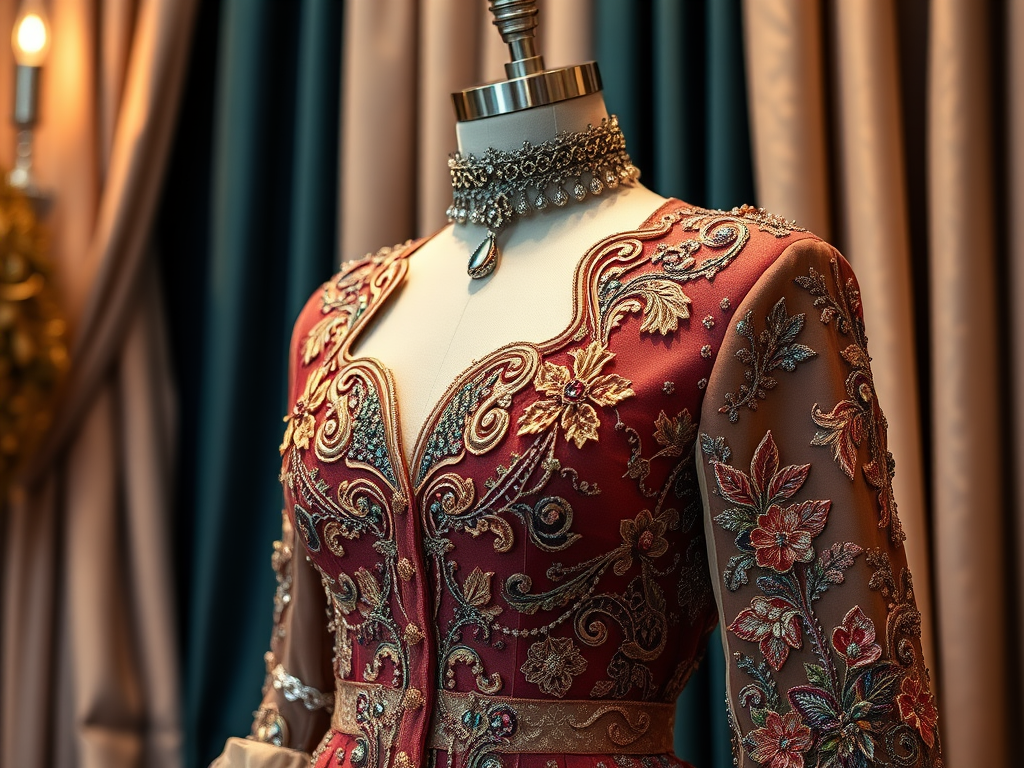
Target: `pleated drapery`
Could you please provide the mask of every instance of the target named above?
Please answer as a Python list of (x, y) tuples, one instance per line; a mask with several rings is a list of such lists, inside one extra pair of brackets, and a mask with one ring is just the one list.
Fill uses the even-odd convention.
[[(1015, 488), (1020, 509), (1020, 473), (1009, 476), (1010, 457), (1021, 457), (1024, 431), (1013, 395), (1021, 385), (1024, 329), (1013, 290), (1021, 286), (1021, 216), (1005, 215), (997, 196), (1006, 189), (1021, 213), (1022, 71), (1018, 40), (1024, 21), (1021, 2), (1005, 4), (954, 0), (892, 4), (883, 0), (744, 0), (744, 20), (758, 198), (764, 205), (832, 237), (859, 274), (879, 400), (888, 417), (890, 445), (897, 467), (894, 488), (904, 526), (917, 601), (924, 610), (924, 643), (941, 703), (940, 727), (947, 767), (1010, 765), (1011, 691), (1019, 687), (1007, 637), (1013, 637), (1006, 548), (1021, 529), (1015, 508), (1007, 504), (1006, 488)], [(1017, 430), (1008, 431), (1010, 413), (1017, 414)], [(1011, 246), (1008, 259), (999, 255), (1003, 243)], [(1005, 170), (1004, 150), (1016, 164)], [(1009, 65), (1007, 79), (995, 76)]]
[[(3, 513), (2, 690), (0, 705), (0, 765), (26, 768), (176, 766), (180, 760), (180, 721), (171, 553), (167, 546), (175, 422), (160, 291), (154, 267), (151, 232), (187, 57), (193, 6), (191, 0), (149, 0), (83, 3), (76, 0), (54, 0), (48, 5), (54, 44), (46, 66), (36, 150), (39, 183), (55, 200), (47, 224), (51, 234), (51, 255), (72, 331), (72, 371), (52, 430)], [(0, 8), (0, 22), (11, 28), (15, 6), (9, 3)], [(7, 57), (0, 59), (0, 82), (14, 82)], [(6, 125), (0, 134), (4, 148), (14, 145)]]
[[(54, 190), (53, 254), (74, 332), (75, 368), (57, 423), (27, 485), (4, 510), (0, 766), (204, 766), (229, 736), (245, 734), (259, 693), (271, 615), (270, 543), (279, 529), (279, 420), (285, 409), (285, 343), (300, 304), (340, 261), (441, 227), (449, 194), (445, 160), (456, 144), (449, 92), (500, 77), (506, 54), (483, 2), (392, 0), (339, 3), (334, 0), (50, 0), (55, 44), (46, 67), (36, 161), (44, 187)], [(558, 0), (542, 6), (541, 46), (549, 66), (599, 59), (610, 109), (618, 114), (647, 186), (711, 208), (756, 202), (832, 240), (852, 261), (862, 286), (877, 388), (897, 466), (895, 483), (941, 716), (946, 768), (1010, 765), (1010, 735), (1021, 718), (1009, 699), (1021, 676), (1013, 644), (1024, 631), (1023, 523), (1024, 409), (1014, 403), (1024, 366), (1024, 216), (1024, 1), (924, 0)], [(716, 640), (680, 702), (676, 750), (700, 768), (729, 766), (720, 651)], [(183, 114), (175, 120), (195, 5), (200, 9)], [(0, 56), (0, 103), (10, 103), (11, 64)], [(14, 146), (13, 129), (0, 120), (0, 149)], [(14, 4), (0, 4), (0, 29), (13, 20)], [(179, 539), (175, 603), (173, 531)], [(176, 131), (167, 184), (160, 185)], [(162, 188), (157, 237), (152, 222)]]
[[(207, 241), (163, 267), (168, 274), (169, 302), (179, 307), (174, 342), (182, 399), (192, 410), (183, 413), (184, 429), (195, 441), (182, 455), (178, 477), (185, 628), (184, 718), (186, 766), (205, 766), (220, 752), (227, 736), (247, 734), (264, 676), (263, 654), (270, 638), (274, 578), (269, 566), (272, 541), (280, 534), (279, 444), (286, 403), (287, 343), (295, 316), (312, 291), (336, 269), (336, 200), (342, 18), (340, 5), (333, 0), (314, 0), (285, 4), (267, 0), (227, 0), (209, 9), (201, 61), (216, 71), (213, 90), (182, 127), (196, 136), (177, 147), (170, 183), (183, 192), (202, 164), (189, 156), (204, 140), (209, 141), (209, 225), (194, 233)], [(182, 238), (173, 231), (174, 201), (167, 201), (165, 237)]]

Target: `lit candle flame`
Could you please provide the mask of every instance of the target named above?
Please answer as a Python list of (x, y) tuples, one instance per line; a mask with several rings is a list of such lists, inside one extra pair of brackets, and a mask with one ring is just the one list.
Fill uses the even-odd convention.
[(47, 33), (45, 23), (37, 14), (30, 13), (23, 18), (17, 28), (17, 44), (21, 51), (29, 55), (38, 54), (46, 47)]
[(12, 37), (12, 42), (15, 58), (19, 65), (33, 67), (38, 67), (42, 65), (49, 48), (49, 27), (44, 13), (37, 3), (27, 2), (22, 12), (16, 21)]

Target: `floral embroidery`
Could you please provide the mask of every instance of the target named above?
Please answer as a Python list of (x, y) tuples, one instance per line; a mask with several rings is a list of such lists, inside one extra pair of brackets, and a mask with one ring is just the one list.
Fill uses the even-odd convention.
[(916, 678), (906, 677), (902, 681), (900, 694), (896, 698), (898, 708), (903, 721), (918, 731), (925, 742), (929, 747), (934, 746), (938, 714), (934, 702), (934, 698), (927, 684)]
[(887, 422), (877, 401), (867, 348), (867, 339), (861, 314), (861, 299), (855, 280), (851, 277), (842, 282), (838, 260), (832, 259), (831, 264), (833, 282), (840, 289), (833, 296), (823, 275), (811, 267), (808, 276), (795, 277), (795, 282), (814, 297), (814, 306), (821, 309), (820, 321), (827, 325), (834, 322), (838, 334), (852, 336), (853, 342), (841, 351), (841, 356), (852, 369), (844, 383), (849, 399), (838, 402), (828, 413), (815, 404), (812, 409), (812, 419), (819, 428), (811, 441), (812, 445), (830, 447), (835, 461), (852, 481), (857, 461), (857, 452), (864, 439), (868, 442), (869, 461), (861, 467), (865, 478), (877, 492), (880, 513), (879, 528), (888, 528), (891, 540), (896, 543), (906, 539), (897, 514), (892, 488), (892, 480), (895, 470), (893, 457), (887, 448)]
[(630, 381), (616, 374), (600, 375), (600, 371), (616, 356), (596, 341), (584, 349), (577, 349), (570, 352), (574, 360), (572, 373), (563, 366), (545, 360), (533, 383), (537, 391), (550, 398), (532, 403), (520, 418), (519, 435), (543, 432), (559, 419), (567, 439), (580, 448), (589, 440), (598, 441), (597, 427), (601, 424), (596, 411), (587, 399), (600, 406), (609, 407), (634, 394)]
[(781, 716), (775, 712), (769, 712), (766, 718), (765, 726), (751, 731), (749, 738), (752, 744), (751, 757), (758, 762), (771, 768), (804, 768), (804, 754), (811, 748), (813, 741), (810, 729), (801, 723), (798, 714), (791, 712)]
[(863, 612), (859, 606), (855, 606), (846, 614), (840, 627), (835, 628), (832, 635), (832, 644), (837, 653), (841, 656), (849, 667), (853, 668), (869, 666), (881, 656), (881, 648), (875, 641), (875, 630), (873, 622)]
[(562, 638), (548, 637), (542, 642), (536, 642), (529, 647), (527, 660), (520, 668), (528, 682), (537, 684), (544, 693), (561, 698), (565, 696), (571, 686), (574, 677), (585, 671), (587, 663), (573, 642), (571, 638)]
[(789, 571), (796, 561), (804, 563), (812, 561), (815, 553), (811, 542), (824, 528), (830, 503), (811, 501), (788, 505), (784, 508), (776, 504), (771, 505), (766, 513), (758, 516), (757, 527), (750, 532), (751, 545), (755, 548), (757, 565), (781, 572)]
[(613, 571), (618, 575), (623, 575), (632, 567), (634, 553), (639, 557), (653, 559), (665, 554), (668, 548), (668, 543), (664, 536), (667, 526), (666, 519), (654, 519), (650, 511), (645, 509), (640, 512), (634, 520), (624, 519), (620, 524), (620, 532), (623, 542), (623, 556), (616, 561)]
[[(915, 730), (928, 747), (934, 746), (936, 713), (931, 693), (916, 672), (907, 674), (915, 651), (900, 635), (914, 630), (914, 612), (906, 591), (897, 586), (887, 554), (872, 551), (865, 559), (875, 572), (868, 586), (882, 592), (890, 602), (887, 631), (891, 660), (884, 659), (873, 622), (857, 604), (827, 636), (813, 605), (833, 586), (841, 584), (863, 549), (853, 542), (838, 542), (815, 553), (814, 540), (823, 532), (832, 501), (792, 501), (809, 477), (810, 465), (783, 466), (770, 431), (754, 451), (749, 475), (721, 461), (712, 462), (719, 496), (731, 505), (715, 517), (715, 522), (734, 534), (740, 554), (731, 559), (725, 575), (727, 587), (734, 592), (748, 582), (747, 570), (756, 566), (763, 569), (756, 581), (759, 591), (727, 628), (740, 639), (758, 644), (762, 663), (736, 652), (736, 667), (753, 679), (740, 691), (739, 702), (748, 709), (754, 727), (741, 741), (752, 758), (763, 766), (835, 766), (843, 768), (867, 768), (899, 756), (899, 765), (915, 765), (922, 751), (912, 734)], [(781, 697), (771, 672), (780, 672), (794, 650), (802, 650), (806, 641), (813, 659), (802, 664), (807, 683), (794, 685)], [(709, 436), (701, 437), (711, 449), (719, 448)], [(892, 722), (896, 710), (901, 720)]]
[(749, 349), (742, 348), (737, 351), (736, 356), (747, 368), (744, 375), (746, 380), (735, 393), (726, 393), (725, 404), (718, 412), (727, 414), (730, 422), (738, 421), (740, 408), (745, 407), (752, 411), (757, 411), (758, 401), (766, 398), (767, 392), (777, 386), (777, 380), (770, 375), (776, 369), (791, 372), (795, 370), (798, 364), (815, 357), (817, 353), (809, 347), (795, 342), (805, 324), (804, 313), (789, 316), (784, 296), (778, 300), (769, 313), (765, 328), (759, 335), (755, 334), (752, 309), (736, 323), (735, 332), (747, 340)]
[(714, 518), (723, 528), (737, 534), (736, 543), (742, 554), (731, 557), (724, 575), (727, 587), (733, 592), (748, 581), (747, 571), (756, 563), (762, 567), (771, 567), (782, 574), (789, 571), (795, 562), (807, 563), (814, 559), (814, 551), (811, 542), (823, 529), (832, 502), (826, 500), (808, 501), (791, 504), (783, 508), (779, 504), (796, 494), (806, 481), (810, 465), (794, 465), (779, 469), (778, 449), (769, 431), (755, 450), (749, 475), (723, 462), (715, 462), (713, 466), (720, 495), (733, 505)]
[(306, 380), (303, 392), (295, 402), (291, 413), (283, 418), (287, 425), (279, 450), (282, 455), (292, 446), (308, 451), (310, 441), (315, 435), (315, 421), (313, 413), (320, 408), (333, 381), (326, 378), (324, 368), (316, 368)]
[(790, 648), (799, 649), (802, 645), (801, 629), (799, 625), (800, 611), (782, 598), (768, 598), (758, 595), (752, 599), (750, 607), (740, 612), (728, 628), (738, 637), (745, 640), (758, 643), (762, 654), (774, 670), (780, 670), (788, 657)]

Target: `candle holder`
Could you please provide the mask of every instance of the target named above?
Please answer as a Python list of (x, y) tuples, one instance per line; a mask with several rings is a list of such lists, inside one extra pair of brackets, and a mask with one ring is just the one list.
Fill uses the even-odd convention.
[(14, 166), (8, 176), (8, 181), (11, 186), (31, 194), (36, 192), (36, 184), (32, 173), (33, 129), (38, 121), (39, 89), (41, 70), (50, 46), (50, 31), (47, 17), (41, 0), (25, 0), (16, 19), (12, 35), (12, 46), (16, 62), (14, 107), (12, 119), (18, 130)]

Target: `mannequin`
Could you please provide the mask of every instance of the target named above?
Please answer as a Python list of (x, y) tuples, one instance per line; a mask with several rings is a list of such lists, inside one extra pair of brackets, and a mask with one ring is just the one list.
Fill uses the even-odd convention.
[[(503, 235), (501, 266), (483, 281), (468, 278), (465, 261), (487, 232), (482, 225), (451, 223), (426, 242), (410, 260), (408, 276), (392, 301), (361, 336), (352, 354), (377, 358), (388, 366), (396, 381), (403, 445), (408, 456), (428, 413), (454, 378), (473, 362), (510, 341), (543, 341), (559, 333), (571, 319), (573, 270), (591, 246), (610, 235), (635, 229), (666, 200), (639, 184), (616, 188), (559, 209), (554, 206), (513, 223)], [(456, 124), (459, 153), (480, 155), (488, 148), (519, 150), (524, 140), (537, 144), (554, 138), (557, 133), (582, 131), (609, 116), (600, 92), (548, 105)]]

